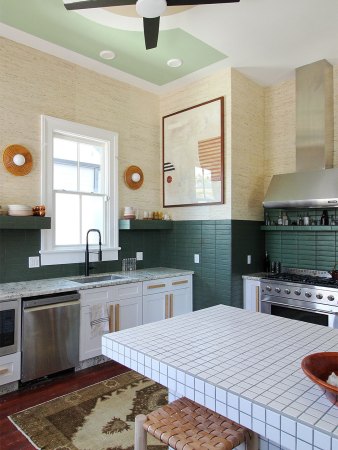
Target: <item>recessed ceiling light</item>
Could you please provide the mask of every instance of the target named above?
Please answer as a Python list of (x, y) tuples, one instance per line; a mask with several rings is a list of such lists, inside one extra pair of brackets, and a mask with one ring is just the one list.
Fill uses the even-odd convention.
[(111, 60), (115, 58), (116, 56), (116, 55), (113, 51), (109, 50), (102, 50), (100, 53), (100, 57), (107, 60)]
[(180, 67), (183, 63), (183, 61), (181, 59), (177, 58), (172, 58), (174, 59), (170, 59), (167, 61), (167, 65), (170, 67), (175, 68)]

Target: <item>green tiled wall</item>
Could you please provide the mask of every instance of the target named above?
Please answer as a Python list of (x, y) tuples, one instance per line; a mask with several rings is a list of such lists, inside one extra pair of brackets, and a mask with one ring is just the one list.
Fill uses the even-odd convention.
[(338, 260), (338, 233), (334, 231), (329, 232), (321, 231), (313, 231), (305, 232), (289, 231), (285, 232), (281, 231), (270, 231), (265, 233), (265, 238), (266, 248), (269, 253), (271, 260), (277, 260), (281, 261), (283, 267), (288, 267), (303, 268), (321, 270), (331, 270)]
[[(331, 270), (338, 261), (338, 231), (325, 231), (318, 226), (320, 222), (320, 218), (322, 214), (323, 209), (303, 209), (301, 210), (287, 210), (290, 224), (294, 225), (299, 215), (303, 217), (308, 214), (310, 220), (310, 224), (315, 226), (311, 227), (311, 231), (298, 230), (290, 231), (284, 231), (282, 230), (265, 232), (265, 245), (271, 260), (276, 260), (281, 261), (282, 267), (300, 268), (320, 270)], [(327, 210), (331, 221), (338, 221), (338, 211), (336, 208)], [(271, 220), (276, 223), (280, 210), (273, 209), (268, 211)]]
[[(144, 260), (137, 263), (138, 268), (162, 266), (191, 270), (195, 272), (194, 279), (194, 309), (199, 309), (221, 303), (241, 307), (242, 303), (242, 274), (256, 272), (262, 270), (264, 248), (264, 233), (259, 231), (261, 223), (257, 222), (222, 220), (218, 221), (177, 221), (173, 223), (173, 230), (146, 230), (120, 231), (120, 244), (119, 261), (96, 263), (93, 273), (115, 271), (121, 270), (121, 259), (129, 257), (135, 257), (136, 251), (144, 251)], [(0, 282), (6, 282), (35, 279), (59, 277), (67, 277), (84, 274), (84, 264), (71, 264), (28, 269), (28, 256), (39, 256), (40, 242), (40, 230), (0, 230)], [(200, 254), (200, 264), (194, 264), (194, 254)], [(248, 254), (252, 255), (252, 264), (248, 266), (246, 260)]]

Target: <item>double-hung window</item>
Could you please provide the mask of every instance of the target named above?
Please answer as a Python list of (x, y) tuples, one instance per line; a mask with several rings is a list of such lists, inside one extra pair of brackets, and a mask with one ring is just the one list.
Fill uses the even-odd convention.
[[(113, 132), (47, 116), (42, 116), (42, 201), (46, 206), (47, 212), (52, 218), (52, 230), (44, 230), (42, 235), (41, 250), (41, 265), (81, 262), (84, 260), (84, 251), (88, 229), (100, 229), (102, 240), (103, 260), (117, 260), (118, 240), (117, 217), (118, 213), (117, 196), (117, 134)], [(97, 242), (97, 233), (90, 233), (89, 241), (94, 247)]]

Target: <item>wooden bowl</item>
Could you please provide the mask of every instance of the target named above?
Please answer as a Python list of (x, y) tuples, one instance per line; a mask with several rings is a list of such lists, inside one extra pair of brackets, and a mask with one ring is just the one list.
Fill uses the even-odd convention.
[(338, 387), (333, 386), (327, 383), (326, 381), (331, 373), (333, 372), (338, 376), (338, 352), (322, 352), (309, 355), (304, 358), (301, 363), (301, 367), (306, 375), (325, 392), (327, 398), (336, 406), (338, 406)]

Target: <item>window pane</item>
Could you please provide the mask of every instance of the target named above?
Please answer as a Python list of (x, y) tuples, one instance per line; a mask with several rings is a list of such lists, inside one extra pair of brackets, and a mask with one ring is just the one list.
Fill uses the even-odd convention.
[(102, 174), (104, 162), (104, 147), (95, 145), (80, 143), (79, 146), (80, 174), (80, 190), (84, 192), (103, 193), (102, 180)]
[(67, 140), (66, 138), (54, 137), (53, 142), (53, 158), (63, 159), (66, 160), (77, 161), (77, 142), (76, 142), (72, 140)]
[[(90, 196), (84, 195), (82, 197), (82, 244), (86, 244), (86, 235), (88, 230), (93, 228), (101, 230), (102, 243), (105, 244), (104, 222), (105, 218), (105, 203), (103, 197)], [(98, 243), (98, 238), (97, 233), (90, 233), (89, 238), (89, 243)]]
[(56, 193), (55, 198), (55, 245), (80, 245), (80, 197), (76, 194), (70, 194)]
[(54, 169), (53, 173), (54, 183), (54, 190), (64, 190), (77, 191), (77, 165), (70, 165), (63, 163), (54, 162)]

